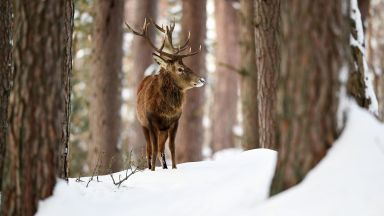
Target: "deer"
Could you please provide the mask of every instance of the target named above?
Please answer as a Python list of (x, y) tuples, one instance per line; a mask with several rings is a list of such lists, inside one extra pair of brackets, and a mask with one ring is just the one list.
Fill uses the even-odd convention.
[[(175, 25), (175, 20), (170, 25), (160, 26), (152, 21), (152, 19), (145, 19), (141, 32), (135, 30), (126, 23), (128, 30), (137, 36), (143, 37), (153, 49), (152, 55), (154, 60), (160, 67), (159, 74), (146, 76), (140, 83), (137, 90), (136, 109), (137, 118), (142, 128), (146, 142), (146, 151), (147, 165), (150, 170), (155, 171), (156, 161), (158, 156), (163, 169), (168, 169), (164, 153), (166, 140), (169, 138), (169, 148), (171, 153), (172, 169), (176, 169), (175, 148), (175, 140), (177, 132), (179, 120), (182, 114), (183, 105), (185, 104), (186, 91), (190, 89), (204, 86), (207, 82), (204, 78), (199, 76), (183, 63), (183, 58), (198, 54), (201, 50), (201, 44), (198, 50), (193, 52), (190, 43), (190, 31), (185, 42), (178, 46), (173, 45), (172, 35)], [(149, 37), (148, 30), (150, 25), (163, 35), (162, 43), (160, 47), (156, 47)], [(166, 42), (169, 48), (165, 51), (164, 49)]]

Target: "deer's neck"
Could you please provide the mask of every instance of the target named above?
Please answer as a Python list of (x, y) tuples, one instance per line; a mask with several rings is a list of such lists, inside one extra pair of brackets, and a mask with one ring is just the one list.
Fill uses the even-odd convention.
[(161, 74), (161, 83), (160, 90), (162, 93), (167, 103), (172, 106), (176, 108), (178, 108), (182, 106), (184, 99), (184, 91), (179, 87), (176, 84), (172, 77), (168, 74)]

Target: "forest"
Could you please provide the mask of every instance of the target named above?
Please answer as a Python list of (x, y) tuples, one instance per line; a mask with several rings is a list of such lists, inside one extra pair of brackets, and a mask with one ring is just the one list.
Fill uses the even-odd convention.
[(150, 215), (217, 216), (228, 215), (295, 216), (314, 215), (383, 216), (384, 210), (384, 0), (336, 0), (330, 1), (262, 0), (0, 0), (0, 215), (9, 216), (126, 215), (143, 216)]

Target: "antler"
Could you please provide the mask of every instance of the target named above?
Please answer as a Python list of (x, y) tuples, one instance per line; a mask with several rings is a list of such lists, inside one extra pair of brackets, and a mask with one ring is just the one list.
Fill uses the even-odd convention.
[[(165, 27), (157, 25), (152, 19), (147, 20), (146, 18), (145, 20), (142, 29), (141, 33), (134, 30), (126, 23), (127, 29), (136, 35), (137, 35), (145, 38), (152, 48), (157, 52), (158, 52), (160, 57), (165, 56), (174, 60), (179, 59), (198, 54), (201, 50), (201, 44), (197, 51), (193, 52), (192, 51), (191, 47), (189, 45), (190, 43), (190, 31), (187, 38), (183, 45), (181, 46), (179, 45), (176, 49), (173, 43), (172, 36), (174, 28), (175, 28), (175, 21), (168, 26), (167, 24)], [(150, 24), (154, 24), (155, 28), (161, 32), (165, 34), (163, 40), (162, 44), (160, 48), (157, 48), (150, 39), (150, 38), (148, 34), (148, 27)], [(165, 43), (166, 39), (171, 47), (173, 53), (169, 53), (164, 51), (163, 50)], [(189, 53), (184, 54), (180, 54), (185, 50), (189, 48)]]

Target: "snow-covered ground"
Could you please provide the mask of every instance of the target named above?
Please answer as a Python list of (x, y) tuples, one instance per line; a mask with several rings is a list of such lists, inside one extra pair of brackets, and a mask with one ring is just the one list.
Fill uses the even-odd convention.
[[(68, 185), (64, 182), (60, 182), (55, 188), (53, 197), (40, 203), (38, 215), (42, 216), (77, 215), (98, 215), (102, 216), (111, 215), (119, 215), (142, 216), (148, 215), (165, 216), (179, 215), (186, 216), (226, 215), (228, 210), (243, 209), (249, 209), (254, 205), (266, 199), (269, 193), (268, 189), (274, 170), (276, 155), (275, 151), (264, 149), (259, 149), (241, 153), (213, 161), (208, 161), (180, 164), (176, 170), (162, 170), (159, 166), (154, 173), (148, 170), (134, 174), (118, 188), (112, 184), (110, 176), (103, 176), (99, 179), (103, 182), (91, 182), (88, 188), (84, 187), (87, 182), (79, 183), (72, 178)], [(118, 179), (118, 173), (114, 177)]]
[(261, 205), (255, 206), (253, 210), (245, 210), (243, 215), (282, 216), (345, 216), (384, 216), (384, 125), (380, 123), (370, 114), (355, 105), (350, 108), (348, 121), (345, 130), (324, 159), (310, 172), (302, 183), (295, 187), (285, 192), (273, 197)]
[(166, 170), (158, 169), (154, 172), (146, 171), (136, 173), (119, 188), (113, 185), (109, 176), (100, 177), (102, 182), (91, 182), (88, 188), (85, 187), (86, 183), (79, 183), (72, 179), (68, 184), (61, 182), (56, 186), (53, 197), (41, 202), (39, 208), (38, 216), (65, 215), (122, 215), (139, 216), (154, 215), (211, 216), (236, 215), (247, 216), (255, 215), (268, 216), (272, 215), (297, 216), (319, 215), (324, 216), (355, 216), (384, 216), (384, 125), (378, 122), (372, 115), (356, 106), (352, 105), (349, 112), (349, 118), (344, 132), (323, 160), (309, 173), (304, 181), (297, 186), (269, 199), (267, 198), (271, 179), (274, 171), (276, 152), (264, 149), (253, 150), (235, 154), (225, 153), (225, 157), (219, 157), (215, 160), (192, 163), (180, 164), (177, 170)]

